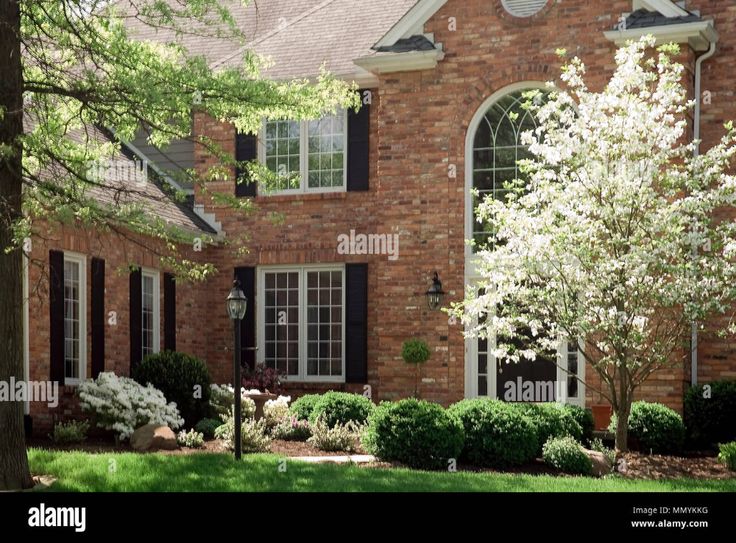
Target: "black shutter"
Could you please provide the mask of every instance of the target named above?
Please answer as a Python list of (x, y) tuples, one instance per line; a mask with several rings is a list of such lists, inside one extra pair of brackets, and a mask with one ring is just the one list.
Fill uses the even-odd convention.
[(255, 267), (237, 267), (234, 271), (234, 278), (240, 281), (240, 285), (247, 299), (247, 310), (244, 318), (241, 324), (241, 334), (242, 360), (251, 369), (255, 368), (256, 353), (254, 349), (256, 344), (255, 293)]
[(164, 350), (176, 351), (176, 284), (174, 275), (166, 272), (164, 275)]
[(141, 269), (139, 268), (130, 272), (129, 281), (129, 320), (130, 328), (129, 332), (130, 342), (130, 374), (132, 375), (135, 367), (142, 360), (142, 276)]
[(63, 386), (65, 378), (65, 359), (64, 306), (64, 252), (51, 250), (49, 254), (49, 294), (50, 330), (49, 334), (50, 342), (50, 380), (58, 382)]
[(367, 325), (368, 303), (368, 264), (346, 264), (346, 307), (345, 311), (346, 317), (346, 383), (367, 383), (367, 344), (368, 332)]
[(367, 191), (369, 187), (369, 154), (370, 104), (364, 104), (366, 93), (372, 91), (360, 90), (362, 106), (357, 113), (351, 108), (348, 112), (348, 158), (347, 191)]
[(92, 378), (97, 378), (100, 373), (104, 371), (105, 349), (105, 329), (106, 325), (105, 306), (105, 259), (93, 258), (91, 262), (91, 364)]
[[(250, 134), (242, 134), (236, 132), (235, 153), (235, 159), (238, 161), (252, 161), (257, 159), (257, 136)], [(238, 197), (252, 197), (256, 196), (256, 183), (251, 181), (246, 175), (240, 183), (236, 183), (238, 178), (246, 173), (241, 168), (236, 168), (236, 182), (235, 195)]]

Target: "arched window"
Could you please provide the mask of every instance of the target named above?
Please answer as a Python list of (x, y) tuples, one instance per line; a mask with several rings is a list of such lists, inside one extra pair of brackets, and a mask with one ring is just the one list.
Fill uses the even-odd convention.
[(520, 90), (505, 95), (492, 104), (481, 119), (474, 136), (472, 164), (473, 186), (478, 192), (479, 196), (473, 196), (472, 205), (473, 220), (472, 225), (472, 238), (475, 242), (475, 251), (486, 245), (492, 233), (492, 225), (487, 222), (482, 224), (477, 221), (477, 207), (487, 196), (503, 199), (507, 191), (503, 188), (507, 182), (520, 177), (517, 161), (531, 156), (526, 146), (521, 144), (521, 133), (537, 127), (536, 120), (532, 112), (524, 107), (529, 98), (524, 96), (528, 90)]

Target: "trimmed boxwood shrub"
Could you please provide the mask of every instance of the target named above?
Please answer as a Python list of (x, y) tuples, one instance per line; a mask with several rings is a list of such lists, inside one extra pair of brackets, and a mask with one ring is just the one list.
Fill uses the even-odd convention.
[(309, 417), (309, 421), (313, 424), (321, 417), (330, 429), (337, 424), (344, 425), (351, 421), (363, 425), (374, 408), (374, 404), (367, 397), (357, 394), (330, 391), (320, 396), (318, 400), (314, 403), (312, 411)]
[(584, 444), (588, 443), (592, 440), (594, 428), (594, 419), (591, 410), (576, 405), (564, 404), (563, 408), (580, 426), (582, 430), (582, 443)]
[(465, 443), (461, 457), (472, 464), (500, 468), (521, 465), (533, 460), (537, 451), (538, 435), (533, 423), (511, 404), (489, 399), (468, 399), (459, 402), (451, 406), (448, 411), (459, 418), (465, 431)]
[(555, 437), (546, 442), (543, 447), (543, 458), (546, 463), (566, 473), (584, 475), (590, 475), (592, 472), (592, 461), (584, 451), (579, 443), (571, 437), (568, 436), (564, 437)]
[(552, 437), (561, 437), (570, 436), (577, 440), (581, 440), (583, 435), (583, 431), (580, 424), (578, 424), (569, 411), (559, 404), (555, 403), (518, 403), (512, 404), (521, 413), (530, 419), (535, 426), (538, 434), (537, 454), (541, 454), (543, 445)]
[[(641, 452), (657, 454), (669, 454), (679, 452), (682, 448), (685, 435), (685, 430), (682, 418), (677, 412), (662, 404), (643, 401), (637, 401), (632, 404), (631, 412), (628, 423), (629, 436), (638, 441)], [(614, 413), (608, 430), (615, 432), (617, 422), (617, 418)]]
[(385, 461), (397, 461), (416, 469), (447, 469), (449, 460), (458, 458), (463, 448), (464, 436), (463, 426), (458, 418), (436, 403), (411, 398), (395, 402), (383, 402), (371, 413), (362, 441), (364, 448), (370, 453)]
[(296, 399), (290, 406), (290, 411), (298, 420), (309, 420), (315, 405), (321, 396), (318, 394), (307, 394)]
[[(133, 370), (133, 379), (144, 386), (149, 383), (162, 392), (168, 402), (175, 402), (180, 414), (185, 422), (185, 427), (191, 427), (208, 414), (210, 393), (210, 377), (206, 365), (199, 359), (186, 354), (172, 351), (165, 351), (146, 356)], [(195, 397), (195, 391), (200, 391), (199, 397)]]
[(684, 421), (688, 445), (692, 447), (714, 447), (718, 444), (736, 440), (736, 381), (713, 381), (707, 390), (704, 385), (692, 387), (686, 392), (684, 400)]
[(194, 427), (195, 431), (203, 434), (205, 439), (213, 439), (214, 437), (215, 431), (219, 426), (223, 424), (222, 420), (210, 418), (204, 418), (199, 421)]

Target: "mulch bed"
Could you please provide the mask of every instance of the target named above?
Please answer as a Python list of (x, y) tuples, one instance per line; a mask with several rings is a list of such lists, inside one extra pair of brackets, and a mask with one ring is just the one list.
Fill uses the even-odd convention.
[(704, 479), (727, 479), (736, 477), (736, 472), (730, 471), (713, 456), (693, 456), (687, 457), (652, 455), (647, 455), (635, 452), (624, 453), (618, 464), (618, 472), (622, 477), (634, 479), (666, 479), (681, 478)]

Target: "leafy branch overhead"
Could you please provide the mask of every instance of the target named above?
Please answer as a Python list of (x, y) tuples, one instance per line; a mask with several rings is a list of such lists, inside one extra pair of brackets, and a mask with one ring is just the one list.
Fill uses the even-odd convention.
[[(219, 0), (197, 0), (184, 3), (139, 1), (68, 0), (21, 2), (22, 88), (25, 130), (15, 138), (23, 153), (24, 205), (26, 219), (16, 222), (15, 244), (32, 233), (32, 218), (82, 222), (87, 227), (133, 231), (159, 240), (160, 254), (178, 257), (176, 245), (196, 235), (157, 219), (155, 202), (185, 197), (159, 181), (158, 187), (140, 186), (107, 180), (94, 175), (95, 165), (125, 158), (120, 153), (120, 141), (131, 141), (144, 126), (150, 143), (163, 148), (174, 140), (189, 140), (217, 159), (217, 164), (204, 171), (185, 170), (178, 175), (206, 192), (208, 181), (221, 181), (232, 174), (236, 159), (216, 141), (193, 134), (193, 111), (233, 125), (238, 131), (257, 132), (263, 119), (313, 119), (342, 108), (359, 106), (359, 99), (351, 86), (323, 72), (316, 80), (270, 81), (260, 76), (267, 63), (247, 48), (247, 38), (236, 25), (231, 12)], [(218, 68), (209, 58), (188, 48), (192, 35), (230, 41), (242, 59), (238, 68)], [(253, 208), (220, 195), (218, 200), (247, 213)]]

